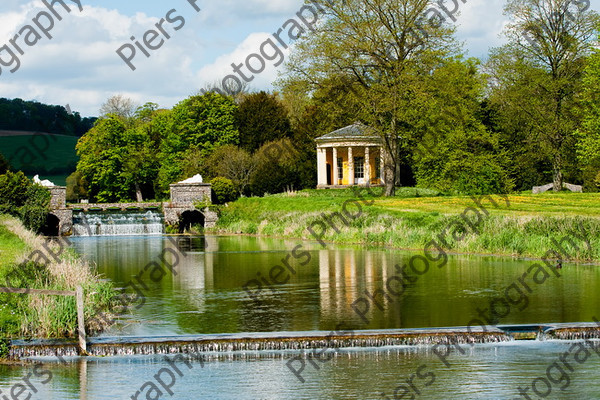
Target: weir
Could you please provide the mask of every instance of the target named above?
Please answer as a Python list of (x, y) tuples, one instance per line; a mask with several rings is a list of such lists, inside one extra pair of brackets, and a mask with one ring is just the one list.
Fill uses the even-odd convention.
[(148, 210), (149, 211), (136, 211), (88, 213), (84, 213), (83, 211), (74, 213), (73, 218), (73, 225), (72, 232), (73, 236), (104, 236), (135, 235), (145, 235), (160, 234), (164, 233), (164, 217), (160, 212)]
[[(214, 334), (187, 336), (149, 337), (112, 337), (88, 339), (87, 351), (90, 356), (118, 356), (193, 353), (275, 351), (298, 351), (315, 349), (358, 348), (375, 348), (389, 346), (422, 346), (495, 343), (508, 342), (525, 339), (532, 340), (561, 340), (600, 339), (600, 326), (589, 323), (572, 324), (522, 325), (500, 326), (496, 328), (487, 327), (488, 330), (463, 327), (449, 328), (373, 330), (329, 332), (325, 331), (264, 333)], [(55, 356), (70, 357), (79, 355), (76, 341), (62, 340), (15, 340), (11, 342), (10, 357), (14, 359)]]
[(66, 187), (54, 186), (48, 188), (51, 194), (50, 207), (50, 213), (47, 220), (48, 232), (43, 233), (48, 236), (59, 236), (68, 235), (83, 236), (134, 235), (157, 234), (163, 233), (165, 225), (178, 227), (181, 233), (193, 224), (199, 224), (205, 227), (213, 227), (216, 223), (218, 218), (217, 213), (206, 207), (201, 210), (196, 209), (196, 202), (211, 203), (212, 190), (210, 184), (202, 183), (179, 183), (170, 185), (170, 201), (159, 203), (66, 204)]

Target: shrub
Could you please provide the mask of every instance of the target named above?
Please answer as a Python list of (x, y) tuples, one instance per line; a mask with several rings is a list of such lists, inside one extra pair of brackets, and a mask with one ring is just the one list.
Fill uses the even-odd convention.
[(0, 359), (4, 359), (8, 357), (10, 349), (10, 340), (4, 338), (0, 338)]
[(39, 232), (46, 223), (48, 212), (49, 214), (50, 193), (47, 189), (39, 185), (32, 185), (27, 189), (25, 203), (21, 208), (19, 214), (22, 221), (26, 228), (35, 232)]
[(9, 171), (5, 174), (0, 176), (0, 213), (7, 213), (21, 219), (27, 229), (39, 232), (46, 222), (47, 214), (49, 213), (50, 193), (47, 189), (39, 185), (35, 185), (21, 172), (14, 173)]
[(67, 187), (66, 200), (69, 201), (77, 201), (81, 199), (87, 198), (87, 192), (86, 187), (88, 186), (86, 181), (80, 171), (76, 171), (71, 174), (66, 180)]
[(256, 169), (254, 171), (251, 178), (251, 192), (255, 195), (261, 196), (267, 193), (274, 194), (284, 192), (288, 187), (300, 188), (301, 184), (299, 167), (299, 154), (293, 143), (288, 138), (276, 141), (267, 143), (260, 148), (255, 154)]
[(24, 205), (28, 188), (32, 185), (31, 181), (21, 172), (13, 172), (9, 171), (5, 174), (0, 176), (0, 204), (8, 204), (14, 207), (20, 207)]
[(223, 204), (237, 199), (237, 191), (235, 186), (231, 180), (227, 178), (221, 177), (217, 177), (210, 181), (212, 186), (213, 194), (213, 202), (216, 204)]

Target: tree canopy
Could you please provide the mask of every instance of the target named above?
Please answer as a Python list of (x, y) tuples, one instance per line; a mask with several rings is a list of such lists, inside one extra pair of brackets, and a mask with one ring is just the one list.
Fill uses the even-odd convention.
[(500, 127), (507, 133), (507, 139), (516, 138), (516, 159), (536, 160), (541, 163), (546, 159), (551, 166), (551, 176), (555, 190), (561, 190), (565, 172), (569, 172), (569, 178), (576, 178), (575, 154), (576, 142), (575, 133), (580, 124), (578, 96), (582, 89), (582, 78), (586, 60), (593, 46), (594, 29), (598, 21), (597, 14), (588, 10), (589, 4), (567, 0), (509, 0), (505, 10), (513, 22), (507, 28), (508, 45), (493, 51), (487, 68), (490, 74), (491, 101), (500, 116)]
[(280, 139), (292, 137), (292, 132), (287, 110), (275, 95), (262, 91), (257, 93), (249, 94), (240, 102), (238, 110), (236, 114), (236, 122), (239, 130), (240, 138), (240, 146), (247, 151), (254, 152), (265, 143)]
[(92, 127), (96, 118), (82, 118), (77, 112), (70, 114), (63, 106), (49, 105), (44, 104), (34, 101), (24, 101), (21, 99), (12, 99), (0, 98), (0, 130), (12, 130), (21, 131), (42, 132), (80, 137)]
[(324, 21), (314, 32), (305, 36), (298, 42), (287, 66), (288, 73), (281, 83), (283, 90), (303, 90), (307, 93), (326, 86), (344, 86), (347, 100), (353, 102), (359, 113), (356, 117), (364, 122), (382, 137), (385, 151), (384, 165), (386, 176), (393, 177), (386, 182), (386, 195), (393, 195), (398, 182), (401, 160), (401, 139), (405, 142), (412, 140), (428, 95), (425, 89), (430, 75), (444, 59), (460, 52), (453, 36), (453, 29), (447, 24), (435, 17), (426, 18), (432, 2), (425, 0), (350, 0), (342, 2), (321, 2), (325, 12)]

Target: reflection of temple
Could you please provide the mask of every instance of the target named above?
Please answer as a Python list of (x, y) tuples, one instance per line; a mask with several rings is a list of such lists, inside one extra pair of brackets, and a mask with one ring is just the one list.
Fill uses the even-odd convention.
[[(320, 301), (321, 311), (324, 317), (333, 319), (342, 322), (349, 318), (356, 319), (356, 315), (352, 315), (351, 305), (359, 298), (368, 298), (365, 291), (371, 294), (379, 293), (375, 298), (384, 308), (384, 312), (380, 310), (371, 302), (369, 315), (379, 315), (387, 319), (400, 320), (400, 315), (391, 311), (397, 308), (401, 300), (392, 296), (391, 298), (381, 294), (381, 290), (385, 290), (385, 285), (389, 276), (394, 273), (392, 262), (388, 260), (387, 254), (383, 252), (363, 251), (352, 250), (320, 250), (318, 254), (320, 287)], [(390, 307), (392, 301), (396, 307)]]

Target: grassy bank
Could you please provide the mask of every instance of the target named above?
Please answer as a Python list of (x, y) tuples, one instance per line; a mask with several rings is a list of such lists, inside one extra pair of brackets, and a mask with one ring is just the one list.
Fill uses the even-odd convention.
[[(336, 217), (335, 222), (339, 233), (329, 226), (323, 237), (324, 241), (340, 243), (357, 243), (408, 249), (422, 249), (432, 238), (440, 242), (439, 235), (446, 241), (445, 250), (453, 252), (511, 255), (541, 258), (548, 250), (556, 248), (551, 239), (559, 241), (584, 227), (591, 249), (580, 239), (574, 239), (580, 250), (566, 245), (572, 259), (600, 261), (600, 194), (550, 193), (538, 195), (526, 194), (507, 195), (508, 205), (504, 198), (495, 195), (496, 207), (486, 199), (483, 204), (489, 213), (477, 227), (478, 233), (469, 228), (457, 234), (460, 240), (453, 239), (452, 234), (457, 226), (465, 226), (460, 217), (467, 207), (475, 207), (474, 200), (467, 196), (444, 197), (435, 192), (421, 189), (402, 188), (396, 196), (390, 198), (365, 196), (365, 200), (373, 200), (372, 206), (362, 203), (362, 214), (346, 226)], [(316, 223), (314, 230), (320, 235), (322, 227), (315, 221), (323, 221), (322, 215), (342, 211), (345, 201), (358, 198), (351, 189), (339, 190), (313, 190), (301, 191), (294, 194), (281, 194), (257, 198), (243, 198), (223, 208), (217, 227), (211, 230), (216, 233), (237, 233), (266, 235), (315, 240), (307, 228)], [(357, 210), (356, 205), (348, 204), (348, 211), (354, 214)]]
[[(90, 320), (96, 312), (108, 309), (113, 293), (112, 285), (100, 279), (86, 263), (80, 259), (69, 249), (62, 250), (58, 244), (50, 244), (53, 253), (58, 254), (58, 261), (49, 255), (44, 245), (48, 246), (47, 240), (27, 231), (17, 219), (4, 215), (0, 215), (0, 286), (55, 290), (74, 290), (80, 284), (86, 292), (85, 305), (86, 321)], [(6, 294), (0, 292), (0, 337), (64, 338), (76, 336), (77, 322), (75, 297)], [(89, 325), (85, 327), (90, 334), (102, 330), (106, 327)]]

